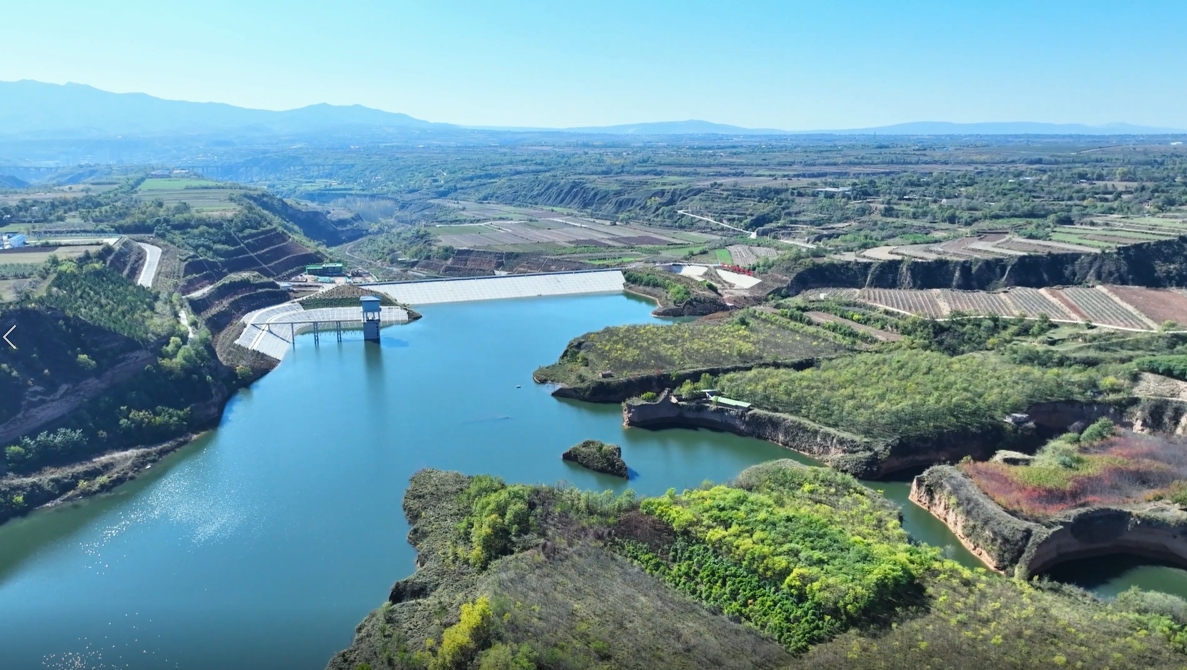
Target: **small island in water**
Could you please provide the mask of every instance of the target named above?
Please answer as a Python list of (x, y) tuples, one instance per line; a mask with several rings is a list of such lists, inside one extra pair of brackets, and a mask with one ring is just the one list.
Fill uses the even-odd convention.
[(586, 440), (566, 451), (562, 456), (563, 460), (574, 462), (589, 469), (606, 474), (624, 478), (629, 478), (627, 466), (621, 456), (621, 449), (618, 445), (607, 444), (597, 440)]

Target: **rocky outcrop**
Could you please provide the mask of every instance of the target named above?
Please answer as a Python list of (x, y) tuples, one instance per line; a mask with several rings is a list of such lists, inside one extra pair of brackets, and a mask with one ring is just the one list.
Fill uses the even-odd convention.
[(1174, 239), (1135, 244), (1100, 253), (1062, 253), (994, 259), (951, 260), (947, 259), (925, 260), (849, 261), (823, 260), (803, 261), (786, 271), (790, 278), (782, 293), (794, 295), (810, 289), (827, 287), (874, 288), (989, 290), (1012, 286), (1041, 287), (1090, 283), (1124, 284), (1156, 287), (1183, 286), (1187, 281), (1187, 236)]
[(719, 295), (708, 292), (700, 292), (693, 294), (691, 298), (679, 304), (672, 303), (666, 291), (661, 288), (628, 284), (623, 290), (653, 300), (657, 305), (656, 309), (652, 311), (652, 316), (665, 317), (705, 316), (734, 309), (731, 305), (723, 300)]
[[(0, 517), (0, 524), (34, 509), (72, 501), (106, 492), (137, 477), (162, 458), (190, 442), (194, 436), (190, 435), (155, 446), (113, 452), (83, 462), (61, 467), (44, 469), (31, 476), (10, 475), (0, 478), (0, 504)], [(14, 504), (19, 499), (20, 505)]]
[(680, 402), (668, 392), (664, 392), (656, 402), (631, 401), (623, 404), (624, 426), (657, 429), (671, 427), (701, 427), (725, 431), (766, 440), (821, 460), (840, 470), (862, 476), (878, 469), (880, 449), (885, 445), (873, 440), (831, 429), (797, 417), (752, 409), (745, 410), (727, 407), (707, 402)]
[(1187, 566), (1187, 513), (1171, 503), (1148, 503), (1131, 508), (1099, 507), (1079, 509), (1041, 523), (1020, 519), (1012, 515), (987, 496), (963, 473), (951, 466), (936, 466), (916, 478), (912, 484), (911, 499), (945, 523), (967, 548), (993, 569), (1024, 579), (1045, 572), (1064, 561), (1110, 554), (1129, 554)]
[(1077, 401), (1054, 401), (1038, 403), (1028, 408), (1025, 413), (1030, 422), (1047, 434), (1058, 433), (1071, 429), (1075, 430), (1078, 425), (1081, 429), (1102, 418), (1108, 418), (1116, 424), (1125, 423), (1125, 413), (1122, 407), (1106, 403), (1089, 403)]
[(1043, 573), (1056, 564), (1069, 560), (1119, 553), (1134, 555), (1187, 567), (1187, 513), (1170, 503), (1149, 503), (1131, 509), (1111, 508), (1090, 508), (1076, 511), (1053, 521), (1047, 531), (1033, 539), (1017, 570), (1021, 574), (1030, 575)]
[(1187, 402), (1166, 398), (1146, 398), (1128, 411), (1127, 418), (1136, 433), (1157, 433), (1173, 435), (1187, 435)]
[(913, 480), (910, 495), (911, 501), (921, 506), (947, 525), (962, 543), (967, 548), (991, 568), (1000, 572), (1010, 572), (1021, 561), (1036, 531), (1041, 531), (1040, 527), (1012, 516), (986, 495), (967, 477), (953, 466), (934, 466)]
[(966, 456), (987, 459), (1003, 444), (1025, 446), (1041, 441), (1033, 434), (1015, 429), (1003, 423), (991, 423), (981, 427), (931, 435), (904, 437), (887, 440), (877, 440), (826, 427), (796, 416), (755, 409), (738, 409), (705, 401), (681, 402), (665, 391), (656, 402), (629, 401), (623, 405), (624, 425), (647, 428), (686, 427), (704, 427), (766, 440), (820, 460), (832, 467), (860, 478), (877, 479), (898, 471), (945, 462), (955, 462)]
[(562, 460), (573, 462), (594, 471), (623, 478), (629, 478), (628, 468), (621, 456), (621, 449), (618, 445), (606, 444), (597, 440), (586, 440), (574, 446), (562, 454)]

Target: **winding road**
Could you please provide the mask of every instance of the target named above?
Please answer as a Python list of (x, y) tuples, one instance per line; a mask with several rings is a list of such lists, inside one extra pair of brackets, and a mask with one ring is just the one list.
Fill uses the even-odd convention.
[(145, 243), (137, 242), (138, 245), (146, 251), (147, 255), (144, 266), (137, 280), (137, 284), (151, 289), (156, 276), (162, 251), (161, 248), (151, 245)]
[(685, 210), (678, 210), (678, 214), (680, 214), (711, 223), (731, 229), (744, 234), (753, 239), (757, 239), (757, 232), (747, 230), (706, 217), (695, 214)]

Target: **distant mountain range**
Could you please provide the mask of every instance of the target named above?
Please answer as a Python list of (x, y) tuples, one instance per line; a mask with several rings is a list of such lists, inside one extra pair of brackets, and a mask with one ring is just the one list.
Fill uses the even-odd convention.
[(0, 82), (0, 135), (45, 139), (52, 138), (95, 138), (109, 136), (146, 136), (183, 135), (234, 132), (241, 135), (301, 134), (333, 128), (382, 129), (451, 129), (457, 126), (427, 122), (402, 114), (386, 112), (357, 105), (345, 106), (319, 104), (286, 111), (249, 109), (221, 103), (202, 103), (167, 100), (140, 93), (111, 93), (80, 84), (59, 85), (23, 80), (16, 82)]
[(1063, 124), (1032, 122), (992, 122), (970, 123), (936, 122), (912, 122), (879, 127), (849, 130), (818, 131), (823, 133), (838, 134), (930, 135), (1023, 135), (1027, 134), (1050, 135), (1114, 135), (1183, 134), (1187, 131), (1179, 129), (1141, 126), (1123, 123), (1115, 123), (1098, 126), (1079, 124)]
[[(212, 135), (232, 135), (237, 137), (298, 136), (321, 133), (367, 135), (418, 132), (465, 132), (473, 129), (452, 124), (436, 123), (358, 105), (346, 106), (319, 104), (286, 111), (257, 110), (219, 103), (202, 103), (167, 100), (140, 93), (111, 93), (81, 84), (58, 85), (24, 80), (16, 82), (0, 82), (0, 137), (43, 140)], [(963, 135), (1073, 134), (1092, 135), (1179, 134), (1187, 131), (1117, 123), (1103, 126), (1022, 122), (956, 123), (942, 122), (915, 122), (873, 128), (800, 131), (747, 128), (698, 120), (571, 128), (482, 128), (486, 131), (527, 132), (563, 132), (618, 135), (790, 135), (794, 134)]]

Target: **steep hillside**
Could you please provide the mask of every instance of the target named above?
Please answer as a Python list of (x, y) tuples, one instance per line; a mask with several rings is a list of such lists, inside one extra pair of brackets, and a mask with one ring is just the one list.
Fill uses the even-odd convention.
[(324, 212), (298, 207), (282, 199), (265, 192), (246, 193), (243, 197), (265, 210), (298, 227), (306, 237), (329, 246), (335, 246), (355, 240), (365, 235), (370, 227), (358, 214), (344, 218), (332, 218)]
[(1031, 255), (1009, 258), (964, 260), (887, 260), (874, 262), (800, 259), (775, 270), (791, 278), (783, 293), (795, 295), (811, 289), (829, 287), (860, 288), (885, 288), (987, 290), (1011, 286), (1041, 287), (1090, 283), (1106, 283), (1156, 287), (1187, 286), (1187, 237), (1135, 244), (1100, 253)]
[[(209, 332), (200, 328), (192, 334), (177, 320), (181, 305), (137, 285), (103, 262), (102, 258), (119, 261), (119, 253), (105, 252), (47, 266), (51, 277), (43, 293), (16, 304), (0, 305), (0, 323), (5, 333), (15, 325), (11, 338), (17, 349), (7, 349), (0, 357), (0, 450), (0, 485), (0, 522), (62, 495), (87, 495), (134, 476), (143, 466), (186, 441), (187, 436), (217, 420), (227, 396), (241, 382), (240, 375), (214, 358)], [(165, 443), (170, 445), (117, 457), (114, 452)]]
[(233, 273), (253, 271), (267, 278), (283, 278), (302, 272), (306, 265), (324, 261), (325, 255), (291, 235), (274, 216), (249, 204), (228, 219), (178, 216), (156, 225), (155, 234), (186, 252), (180, 259), (181, 294), (188, 294), (215, 283)]

